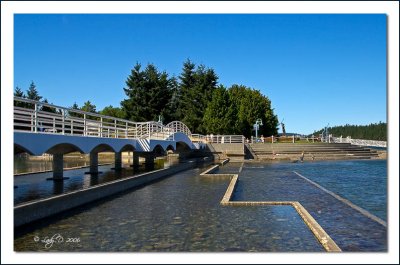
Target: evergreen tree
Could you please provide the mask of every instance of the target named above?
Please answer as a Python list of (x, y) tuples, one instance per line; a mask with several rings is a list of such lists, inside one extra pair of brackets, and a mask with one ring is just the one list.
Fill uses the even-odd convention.
[[(41, 111), (49, 112), (53, 113), (57, 113), (57, 110), (54, 108), (42, 105), (44, 106), (41, 107)], [(48, 101), (49, 100), (45, 99), (41, 102), (46, 103), (48, 103)]]
[(182, 115), (180, 113), (179, 105), (181, 98), (181, 91), (177, 80), (175, 76), (170, 79), (170, 93), (171, 97), (167, 105), (164, 118), (164, 124), (166, 124), (172, 121), (179, 120)]
[(27, 91), (27, 98), (33, 100), (40, 101), (42, 98), (42, 96), (40, 96), (36, 88), (36, 86), (33, 81), (32, 81)]
[[(14, 94), (15, 97), (18, 97), (25, 98), (25, 96), (22, 90), (17, 86), (15, 89)], [(14, 106), (21, 107), (25, 107), (26, 105), (26, 103), (18, 101), (14, 101)]]
[(168, 74), (165, 72), (159, 72), (153, 64), (149, 64), (144, 71), (141, 70), (141, 66), (138, 62), (131, 71), (131, 73), (126, 82), (127, 87), (124, 90), (128, 98), (121, 102), (122, 107), (128, 119), (139, 122), (144, 121), (158, 120), (159, 115), (166, 117), (171, 116), (168, 107), (172, 93), (174, 84), (174, 81), (168, 78)]
[(19, 97), (24, 98), (25, 96), (22, 90), (17, 86), (15, 89), (14, 94), (15, 97)]
[(181, 99), (179, 108), (179, 112), (181, 115), (181, 121), (187, 125), (192, 132), (200, 133), (204, 133), (205, 129), (202, 123), (205, 110), (209, 102), (211, 101), (213, 92), (217, 85), (218, 76), (215, 73), (213, 69), (207, 69), (205, 66), (201, 65), (195, 70), (195, 64), (188, 60), (184, 63), (182, 72), (179, 78), (180, 82)]
[[(68, 111), (68, 115), (71, 117), (76, 117), (83, 118), (83, 114), (78, 113), (70, 111), (69, 113)], [(73, 105), (73, 106), (70, 107), (70, 109), (76, 110), (80, 110), (80, 109), (77, 103), (75, 101)]]
[[(339, 136), (345, 137), (349, 136), (354, 139), (378, 140), (383, 141), (387, 141), (387, 124), (380, 122), (378, 123), (372, 123), (368, 125), (352, 125), (348, 124), (339, 126), (328, 127), (328, 132), (336, 137), (341, 137)], [(317, 136), (321, 134), (325, 130), (323, 129), (318, 131), (314, 131), (313, 135)]]

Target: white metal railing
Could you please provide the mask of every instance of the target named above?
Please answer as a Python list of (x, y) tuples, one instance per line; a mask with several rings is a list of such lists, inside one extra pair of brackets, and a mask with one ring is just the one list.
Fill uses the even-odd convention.
[(333, 143), (349, 143), (353, 145), (366, 146), (385, 147), (387, 147), (387, 141), (368, 140), (362, 139), (352, 139), (349, 136), (345, 138), (341, 137), (331, 137)]
[(206, 142), (211, 143), (245, 143), (245, 137), (242, 135), (207, 135), (205, 136), (204, 137)]
[(154, 121), (144, 122), (134, 122), (127, 120), (69, 108), (18, 97), (14, 97), (14, 131), (28, 131), (34, 133), (59, 134), (66, 135), (76, 135), (90, 137), (119, 138), (151, 139), (170, 140), (174, 140), (174, 133), (180, 132), (185, 134), (190, 138), (193, 143), (204, 143), (208, 142), (213, 143), (245, 143), (245, 138), (241, 135), (210, 135), (192, 134), (189, 128), (183, 123), (179, 121), (175, 121), (171, 122), (166, 125)]
[(135, 138), (158, 139), (169, 139), (176, 132), (181, 132), (186, 134), (191, 138), (191, 133), (187, 126), (181, 122), (177, 121), (172, 122), (164, 126), (161, 123), (153, 121), (145, 122), (136, 122), (79, 110), (69, 108), (18, 97), (14, 97), (14, 131), (27, 131), (35, 133), (41, 133), (71, 135), (77, 135), (91, 137), (118, 138)]

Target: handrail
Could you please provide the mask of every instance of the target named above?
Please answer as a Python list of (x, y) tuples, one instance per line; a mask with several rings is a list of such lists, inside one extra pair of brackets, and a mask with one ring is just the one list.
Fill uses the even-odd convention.
[[(27, 131), (35, 133), (74, 135), (93, 137), (116, 138), (141, 139), (151, 139), (174, 140), (174, 134), (178, 132), (186, 134), (193, 143), (204, 143), (208, 142), (215, 143), (245, 143), (244, 136), (240, 135), (209, 135), (193, 134), (187, 126), (181, 121), (173, 121), (165, 125), (159, 122), (154, 121), (142, 122), (135, 122), (123, 119), (75, 109), (68, 108), (24, 98), (18, 97), (14, 97), (14, 131)], [(48, 109), (43, 109), (44, 106)]]
[[(181, 122), (175, 121), (165, 126), (160, 123), (155, 121), (141, 122), (135, 122), (123, 119), (75, 109), (68, 108), (24, 98), (14, 97), (14, 131), (28, 131), (38, 133), (44, 133), (76, 135), (119, 138), (147, 138), (168, 139), (174, 132), (181, 132), (190, 136), (191, 133), (187, 126)], [(48, 110), (43, 110), (44, 106)]]
[(387, 141), (370, 140), (362, 139), (353, 139), (350, 137), (342, 138), (344, 137), (331, 137), (332, 142), (337, 143), (349, 143), (353, 145), (366, 146), (385, 147), (387, 147)]

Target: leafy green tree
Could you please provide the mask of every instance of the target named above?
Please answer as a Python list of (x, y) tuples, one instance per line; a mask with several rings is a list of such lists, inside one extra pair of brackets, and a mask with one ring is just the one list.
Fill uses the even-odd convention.
[(99, 112), (102, 115), (104, 115), (118, 118), (125, 119), (126, 113), (120, 108), (109, 105)]
[(234, 85), (227, 90), (221, 86), (214, 91), (212, 99), (208, 105), (203, 119), (203, 123), (207, 132), (208, 133), (231, 134), (239, 134), (249, 137), (253, 134), (253, 125), (259, 117), (263, 122), (258, 134), (268, 136), (277, 134), (278, 120), (271, 107), (271, 103), (269, 99), (258, 91), (241, 85)]
[(232, 115), (231, 106), (232, 104), (230, 100), (228, 91), (221, 85), (215, 89), (212, 96), (212, 99), (209, 103), (205, 111), (203, 119), (203, 125), (206, 133), (221, 134), (230, 134), (233, 130), (232, 125), (234, 120), (234, 116)]
[(269, 99), (258, 91), (241, 85), (234, 85), (228, 90), (230, 97), (230, 114), (236, 118), (232, 123), (233, 130), (235, 134), (242, 134), (247, 137), (251, 137), (253, 128), (253, 125), (258, 118), (262, 120), (263, 124), (260, 128), (259, 135), (263, 135), (268, 136), (277, 134), (278, 120), (271, 107), (271, 103)]
[(89, 101), (84, 102), (84, 104), (81, 108), (82, 111), (96, 113), (96, 106), (93, 104), (88, 100)]

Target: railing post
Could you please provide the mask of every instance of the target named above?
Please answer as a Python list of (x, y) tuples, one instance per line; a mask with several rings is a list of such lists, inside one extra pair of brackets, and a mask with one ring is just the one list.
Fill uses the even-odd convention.
[(274, 136), (272, 134), (271, 139), (272, 137), (271, 143), (274, 143)]
[(103, 137), (103, 117), (101, 117), (100, 122), (101, 122), (100, 125), (100, 137)]
[(135, 138), (137, 138), (137, 134), (138, 126), (139, 125), (135, 124)]
[(37, 116), (38, 112), (38, 107), (37, 103), (35, 103), (34, 108), (35, 109), (34, 114), (34, 118), (35, 130), (34, 128), (35, 133), (37, 133), (38, 121), (38, 114)]
[(65, 132), (65, 113), (64, 109), (61, 109), (62, 117), (62, 133), (64, 136)]
[(71, 119), (71, 135), (73, 135), (73, 119)]
[(293, 136), (293, 143), (295, 143), (295, 136), (293, 134), (292, 138)]
[(83, 135), (86, 136), (87, 135), (86, 120), (86, 114), (84, 114), (84, 128)]
[(29, 115), (31, 116), (31, 132), (35, 131), (34, 130), (34, 123), (35, 125), (34, 120), (34, 114)]
[(114, 120), (115, 135), (115, 138), (118, 138), (117, 122), (118, 121)]
[(126, 127), (125, 134), (125, 138), (128, 138), (128, 122), (126, 122)]

